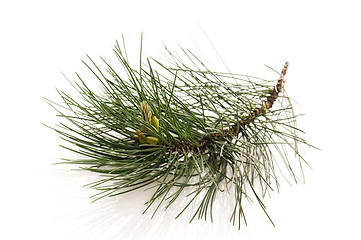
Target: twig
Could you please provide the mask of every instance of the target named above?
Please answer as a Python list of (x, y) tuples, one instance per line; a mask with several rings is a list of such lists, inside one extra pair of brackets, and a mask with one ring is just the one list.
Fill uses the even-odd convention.
[(197, 140), (198, 144), (194, 144), (184, 141), (170, 141), (173, 147), (171, 151), (177, 151), (181, 149), (184, 150), (200, 151), (204, 152), (214, 141), (219, 140), (233, 136), (238, 134), (245, 129), (246, 125), (252, 122), (258, 117), (265, 113), (267, 110), (271, 108), (278, 97), (285, 83), (285, 77), (288, 67), (289, 63), (287, 61), (283, 68), (279, 79), (276, 86), (274, 88), (270, 93), (263, 105), (253, 110), (251, 114), (243, 118), (229, 128), (224, 130), (223, 133), (217, 133), (206, 135), (201, 138)]

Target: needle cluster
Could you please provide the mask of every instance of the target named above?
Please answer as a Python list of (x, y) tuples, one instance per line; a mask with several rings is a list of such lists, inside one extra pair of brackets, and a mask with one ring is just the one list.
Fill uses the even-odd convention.
[(93, 196), (95, 200), (104, 197), (112, 197), (141, 188), (152, 188), (153, 196), (146, 202), (147, 208), (156, 204), (156, 212), (162, 205), (166, 210), (187, 189), (191, 189), (191, 193), (187, 195), (188, 203), (179, 213), (183, 213), (192, 203), (197, 204), (192, 220), (196, 217), (203, 218), (212, 217), (212, 208), (218, 194), (230, 194), (236, 202), (230, 214), (230, 221), (239, 225), (247, 220), (243, 208), (245, 199), (251, 201), (255, 198), (267, 215), (262, 199), (265, 195), (279, 186), (278, 174), (281, 174), (297, 182), (299, 178), (293, 168), (301, 169), (302, 181), (302, 166), (305, 162), (299, 151), (299, 145), (309, 145), (299, 135), (302, 131), (296, 127), (296, 119), (290, 99), (284, 90), (284, 78), (288, 66), (287, 62), (281, 73), (276, 73), (275, 79), (267, 80), (244, 75), (211, 71), (192, 51), (182, 49), (182, 54), (175, 54), (167, 50), (169, 60), (164, 62), (151, 58), (137, 68), (131, 67), (125, 49), (117, 42), (113, 50), (121, 65), (121, 69), (115, 69), (108, 62), (101, 58), (102, 63), (107, 67), (103, 70), (90, 58), (84, 63), (99, 82), (101, 89), (100, 93), (89, 88), (85, 80), (80, 76), (72, 84), (79, 94), (79, 97), (73, 97), (62, 91), (58, 91), (62, 100), (60, 104), (47, 100), (58, 112), (63, 121), (53, 129), (59, 133), (61, 137), (73, 146), (66, 148), (80, 155), (78, 160), (68, 159), (63, 162), (79, 165), (82, 169), (100, 174), (104, 178), (88, 185), (100, 191), (97, 195)]

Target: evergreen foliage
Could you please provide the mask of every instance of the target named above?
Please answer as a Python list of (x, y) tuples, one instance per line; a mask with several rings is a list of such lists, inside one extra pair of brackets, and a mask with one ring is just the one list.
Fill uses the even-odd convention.
[[(94, 200), (107, 196), (112, 197), (140, 188), (150, 188), (155, 192), (147, 202), (147, 209), (154, 204), (168, 208), (181, 194), (187, 188), (192, 188), (191, 194), (187, 196), (189, 202), (184, 209), (179, 210), (180, 215), (196, 198), (200, 199), (193, 217), (203, 218), (212, 217), (212, 208), (217, 194), (230, 194), (236, 201), (230, 216), (232, 224), (246, 222), (243, 206), (245, 200), (256, 199), (267, 215), (262, 199), (267, 193), (279, 187), (278, 175), (281, 174), (297, 182), (299, 178), (293, 168), (301, 169), (302, 180), (302, 166), (305, 162), (299, 151), (299, 145), (309, 145), (299, 135), (303, 133), (296, 125), (296, 120), (291, 101), (283, 88), (288, 62), (281, 73), (276, 73), (274, 81), (243, 75), (211, 71), (203, 62), (190, 51), (182, 49), (182, 57), (167, 50), (169, 61), (163, 62), (151, 58), (136, 68), (130, 65), (124, 48), (117, 41), (114, 51), (122, 67), (119, 71), (102, 59), (107, 67), (103, 70), (90, 58), (84, 63), (99, 81), (101, 88), (101, 93), (91, 90), (80, 76), (72, 84), (81, 96), (76, 98), (62, 91), (58, 91), (62, 99), (60, 104), (47, 100), (57, 111), (62, 120), (60, 124), (53, 128), (63, 139), (72, 144), (68, 149), (79, 154), (82, 158), (64, 160), (64, 162), (79, 165), (82, 169), (103, 175), (103, 179), (88, 185), (99, 190)], [(290, 157), (297, 160), (297, 164), (291, 164)]]

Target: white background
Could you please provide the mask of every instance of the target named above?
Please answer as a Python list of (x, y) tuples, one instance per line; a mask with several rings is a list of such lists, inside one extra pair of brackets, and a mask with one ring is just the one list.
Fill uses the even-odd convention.
[[(0, 239), (237, 239), (360, 239), (360, 171), (361, 167), (360, 146), (360, 74), (361, 65), (360, 8), (357, 1), (115, 1), (35, 1), (1, 1), (0, 6), (0, 142), (0, 211)], [(199, 221), (188, 224), (186, 217), (173, 221), (175, 211), (161, 212), (152, 221), (149, 214), (141, 215), (145, 201), (152, 193), (139, 191), (114, 199), (106, 199), (92, 204), (89, 198), (95, 192), (82, 186), (97, 177), (84, 172), (70, 171), (68, 166), (51, 165), (61, 158), (74, 155), (57, 146), (61, 143), (56, 133), (40, 124), (54, 124), (58, 121), (53, 110), (43, 101), (43, 97), (58, 100), (55, 88), (66, 90), (70, 88), (61, 71), (73, 80), (76, 71), (86, 76), (87, 72), (80, 60), (86, 58), (85, 53), (95, 58), (100, 55), (106, 58), (113, 59), (111, 50), (116, 39), (120, 40), (123, 32), (129, 45), (128, 52), (138, 57), (140, 33), (144, 33), (144, 53), (159, 56), (164, 43), (174, 49), (179, 45), (196, 50), (193, 40), (206, 54), (218, 58), (202, 31), (201, 26), (232, 72), (264, 77), (269, 71), (262, 64), (266, 64), (280, 70), (286, 60), (290, 62), (286, 86), (288, 93), (300, 103), (299, 112), (307, 114), (299, 120), (299, 127), (307, 132), (306, 139), (323, 151), (305, 149), (306, 158), (314, 170), (306, 169), (306, 183), (292, 186), (283, 183), (279, 193), (275, 192), (264, 202), (277, 227), (273, 227), (255, 204), (247, 208), (249, 226), (242, 226), (240, 232), (224, 220), (224, 209), (229, 209), (219, 203), (215, 223)], [(215, 59), (214, 69), (224, 70), (223, 64)]]

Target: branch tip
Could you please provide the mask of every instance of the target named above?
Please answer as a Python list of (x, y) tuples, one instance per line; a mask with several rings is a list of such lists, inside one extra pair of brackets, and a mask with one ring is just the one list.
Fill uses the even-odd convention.
[(282, 70), (281, 75), (282, 80), (286, 74), (289, 64), (289, 63), (290, 62), (286, 61)]

